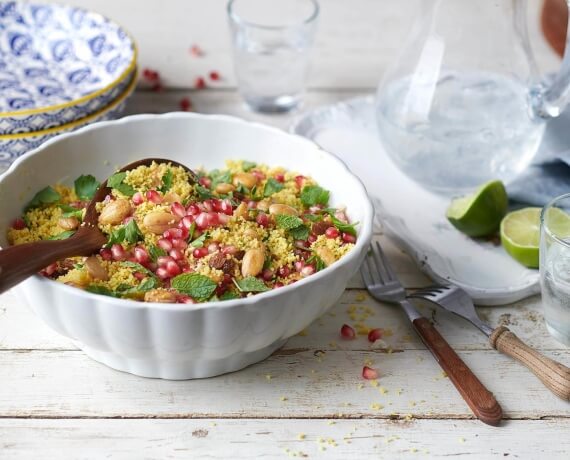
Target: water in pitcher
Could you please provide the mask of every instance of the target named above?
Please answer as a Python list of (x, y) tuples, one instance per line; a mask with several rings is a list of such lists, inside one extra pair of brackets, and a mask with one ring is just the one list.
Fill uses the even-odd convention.
[(377, 121), (382, 141), (391, 157), (406, 174), (429, 189), (444, 194), (454, 194), (472, 189), (491, 178), (499, 178), (507, 183), (519, 174), (531, 161), (540, 143), (544, 129), (544, 120), (534, 121), (529, 113), (527, 97), (528, 88), (521, 83), (502, 75), (482, 72), (465, 73), (457, 72), (445, 72), (436, 79), (423, 79), (417, 75), (396, 80), (383, 87), (377, 98)]

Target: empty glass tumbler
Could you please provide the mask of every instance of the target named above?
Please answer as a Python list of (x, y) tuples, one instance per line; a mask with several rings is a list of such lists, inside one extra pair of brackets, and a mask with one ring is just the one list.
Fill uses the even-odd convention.
[(543, 308), (547, 328), (553, 337), (565, 344), (570, 346), (570, 213), (570, 194), (566, 194), (555, 199), (543, 209), (541, 217), (540, 260), (540, 268)]
[(319, 9), (318, 3), (314, 0), (229, 0), (228, 11), (233, 47), (234, 65), (239, 91), (250, 109), (261, 112), (286, 112), (298, 106), (301, 102), (308, 74), (310, 52), (314, 39)]

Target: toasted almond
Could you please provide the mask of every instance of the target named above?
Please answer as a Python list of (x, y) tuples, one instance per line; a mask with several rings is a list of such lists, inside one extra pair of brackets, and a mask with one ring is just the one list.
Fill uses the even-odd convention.
[(249, 216), (247, 204), (245, 202), (241, 202), (234, 211), (233, 214), (234, 217), (240, 217), (244, 219), (245, 220), (247, 220)]
[(175, 202), (182, 203), (182, 198), (176, 193), (172, 191), (168, 192), (163, 196), (162, 203), (169, 204), (171, 204)]
[(132, 209), (130, 204), (128, 200), (124, 199), (115, 199), (117, 200), (110, 201), (102, 210), (99, 216), (99, 222), (102, 224), (109, 224), (113, 225), (120, 224), (124, 219), (130, 215)]
[(146, 229), (150, 232), (159, 235), (168, 229), (173, 227), (177, 224), (180, 219), (179, 217), (165, 211), (154, 211), (144, 216), (143, 220), (143, 224)]
[(267, 212), (270, 208), (270, 202), (268, 199), (264, 199), (257, 202), (256, 210), (257, 209), (258, 211)]
[(336, 258), (333, 253), (328, 247), (322, 246), (320, 247), (315, 248), (315, 252), (318, 256), (324, 262), (327, 267), (334, 263), (336, 260)]
[(59, 226), (65, 230), (73, 230), (75, 229), (79, 226), (80, 222), (76, 217), (62, 217), (58, 219), (58, 226)]
[(241, 270), (243, 276), (245, 277), (258, 275), (262, 271), (265, 260), (265, 253), (264, 249), (260, 248), (256, 248), (246, 251), (242, 261), (242, 265)]
[(227, 183), (220, 183), (216, 185), (215, 191), (220, 194), (227, 194), (235, 190), (235, 186), (231, 184)]
[(154, 289), (145, 293), (144, 298), (144, 302), (167, 303), (176, 303), (176, 296), (173, 292), (165, 290), (159, 289)]
[(106, 270), (102, 265), (96, 256), (89, 256), (84, 261), (84, 265), (86, 269), (89, 274), (93, 279), (98, 280), (106, 281), (110, 278)]
[(257, 178), (255, 175), (248, 173), (235, 173), (232, 182), (235, 187), (238, 187), (240, 184), (249, 189), (253, 188), (257, 183)]
[(286, 215), (298, 216), (298, 211), (294, 208), (288, 205), (282, 204), (277, 204), (277, 203), (269, 206), (269, 213), (273, 215), (283, 214)]

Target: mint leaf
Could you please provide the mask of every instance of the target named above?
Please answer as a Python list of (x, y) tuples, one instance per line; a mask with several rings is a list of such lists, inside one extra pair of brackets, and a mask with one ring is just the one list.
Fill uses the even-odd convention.
[(113, 231), (109, 236), (108, 242), (107, 243), (105, 247), (108, 248), (112, 246), (113, 244), (122, 243), (125, 239), (125, 228), (126, 227), (122, 226)]
[(263, 193), (264, 197), (268, 197), (275, 193), (279, 192), (280, 191), (284, 188), (284, 185), (279, 182), (275, 179), (273, 178), (269, 178), (266, 183), (264, 188), (264, 192)]
[(148, 250), (149, 254), (153, 262), (156, 262), (157, 258), (161, 256), (166, 256), (167, 254), (165, 250), (154, 245), (149, 245)]
[(36, 193), (30, 202), (25, 206), (24, 211), (39, 207), (46, 204), (51, 204), (59, 201), (61, 198), (60, 194), (50, 186), (48, 186)]
[(125, 240), (130, 244), (134, 244), (138, 241), (144, 239), (144, 236), (140, 230), (135, 220), (133, 218), (125, 227)]
[(303, 221), (299, 217), (290, 215), (281, 214), (277, 214), (275, 217), (277, 227), (287, 230), (292, 230), (290, 229), (296, 228), (303, 225)]
[(107, 182), (107, 186), (114, 189), (118, 190), (122, 194), (129, 197), (134, 195), (135, 191), (133, 187), (123, 182), (126, 176), (126, 172), (120, 172), (115, 174), (108, 178)]
[(309, 236), (310, 232), (308, 227), (304, 224), (300, 226), (289, 230), (289, 234), (296, 240), (307, 240)]
[(232, 179), (232, 176), (230, 171), (228, 170), (224, 171), (220, 171), (216, 169), (211, 171), (210, 176), (211, 177), (212, 181), (211, 189), (215, 189), (218, 184), (223, 183), (231, 183)]
[(234, 279), (234, 283), (238, 289), (242, 292), (262, 292), (270, 290), (261, 280), (253, 276), (249, 276), (241, 280)]
[(155, 278), (155, 274), (151, 271), (142, 265), (138, 263), (130, 261), (124, 261), (119, 263), (122, 264), (120, 265), (130, 268), (134, 269), (137, 272), (143, 273), (152, 278)]
[(149, 277), (142, 281), (138, 286), (120, 285), (117, 289), (121, 295), (125, 295), (138, 294), (146, 292), (156, 288), (160, 286), (158, 279), (154, 277)]
[(204, 246), (204, 243), (208, 236), (208, 232), (204, 232), (201, 236), (197, 238), (190, 243), (191, 246), (196, 248), (200, 248)]
[(50, 237), (49, 236), (48, 240), (63, 240), (68, 238), (74, 235), (76, 231), (74, 230), (69, 230)]
[(317, 215), (313, 214), (305, 214), (304, 213), (303, 218), (312, 222), (316, 222), (322, 220), (322, 216)]
[(353, 236), (356, 236), (356, 231), (355, 226), (358, 225), (358, 222), (351, 224), (347, 224), (341, 221), (335, 217), (331, 213), (330, 217), (334, 225), (338, 230), (342, 232), (347, 233)]
[(173, 173), (171, 169), (168, 169), (162, 177), (162, 185), (158, 190), (163, 193), (166, 193), (172, 187), (173, 177)]
[(82, 175), (76, 179), (74, 183), (74, 187), (76, 195), (82, 200), (91, 200), (96, 192), (100, 185), (100, 184), (93, 175)]
[(248, 172), (255, 167), (256, 167), (256, 162), (244, 161), (242, 163), (242, 168), (244, 172)]
[(83, 209), (78, 209), (69, 205), (65, 204), (59, 204), (58, 206), (63, 212), (61, 216), (65, 218), (71, 217), (75, 217), (79, 219), (80, 221), (83, 217)]
[(188, 295), (196, 300), (208, 300), (215, 291), (218, 285), (212, 280), (206, 276), (195, 273), (191, 273), (189, 274), (182, 274), (177, 276), (171, 280), (171, 287), (179, 291), (180, 292)]
[(233, 291), (225, 291), (219, 298), (219, 300), (223, 301), (228, 300), (238, 299), (241, 298), (240, 295), (239, 295)]
[(91, 284), (93, 285), (86, 286), (85, 290), (91, 293), (108, 296), (113, 297), (117, 297), (117, 295), (115, 292), (104, 286)]
[(319, 186), (314, 185), (312, 186), (305, 186), (302, 191), (300, 198), (303, 204), (307, 207), (317, 205), (321, 205), (326, 206), (328, 203), (330, 195), (330, 192), (324, 189)]
[(195, 184), (194, 188), (200, 199), (203, 200), (212, 198), (213, 196), (212, 192), (207, 188), (206, 188), (199, 184)]

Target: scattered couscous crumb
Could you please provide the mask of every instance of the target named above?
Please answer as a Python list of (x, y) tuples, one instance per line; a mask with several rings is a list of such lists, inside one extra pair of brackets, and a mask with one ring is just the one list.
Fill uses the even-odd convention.
[(467, 440), (463, 437), (459, 437), (458, 440), (460, 443), (465, 443), (466, 441)]
[(267, 381), (270, 381), (272, 379), (272, 375), (270, 374), (266, 374), (265, 377)]
[(374, 410), (380, 410), (384, 408), (385, 407), (381, 404), (377, 402), (375, 402), (371, 404), (370, 408)]
[(306, 439), (306, 435), (304, 433), (300, 433), (297, 437), (298, 440), (304, 440)]
[(334, 425), (337, 423), (333, 420), (329, 420), (327, 423), (327, 425)]
[(366, 295), (364, 293), (358, 293), (355, 298), (356, 301), (361, 302), (367, 299)]
[(280, 402), (281, 401), (283, 402), (288, 400), (288, 398), (284, 396), (280, 396), (279, 400), (280, 398)]

